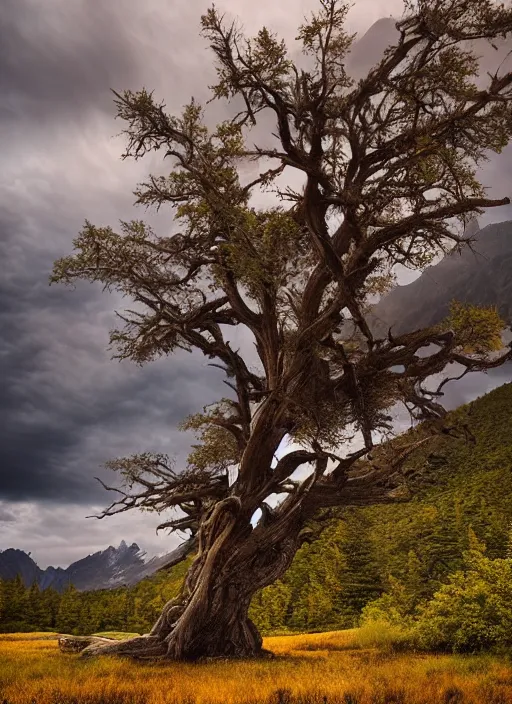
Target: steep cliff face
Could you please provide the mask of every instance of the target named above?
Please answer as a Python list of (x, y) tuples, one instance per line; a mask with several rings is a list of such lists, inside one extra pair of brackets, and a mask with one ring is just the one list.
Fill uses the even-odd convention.
[(395, 26), (397, 20), (391, 17), (379, 19), (359, 38), (355, 41), (347, 58), (346, 67), (348, 73), (353, 79), (357, 81), (365, 77), (368, 73), (381, 59), (387, 47), (396, 43), (399, 37), (399, 34)]
[(474, 235), (475, 243), (472, 249), (465, 248), (461, 254), (453, 252), (446, 256), (436, 265), (426, 269), (418, 279), (408, 285), (396, 287), (373, 308), (371, 326), (377, 336), (384, 336), (391, 326), (396, 334), (439, 323), (448, 313), (450, 302), (454, 300), (485, 306), (495, 305), (504, 320), (512, 324), (512, 221), (488, 225)]

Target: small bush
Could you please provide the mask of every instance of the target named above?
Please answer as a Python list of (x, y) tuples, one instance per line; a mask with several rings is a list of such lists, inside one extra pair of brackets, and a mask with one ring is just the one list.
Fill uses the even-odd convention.
[(467, 570), (455, 572), (451, 577), (449, 584), (442, 586), (422, 611), (415, 629), (420, 646), (426, 649), (456, 652), (474, 652), (492, 649), (512, 648), (512, 559), (488, 559), (481, 552), (474, 550), (466, 555)]
[(400, 650), (408, 648), (459, 653), (481, 652), (487, 650), (503, 653), (512, 649), (512, 559), (490, 559), (485, 556), (485, 546), (476, 539), (474, 533), (470, 530), (470, 549), (464, 553), (465, 568), (452, 574), (448, 584), (443, 585), (428, 602), (415, 599), (405, 583), (390, 577), (390, 591), (366, 606), (362, 613), (362, 625), (357, 639), (361, 647), (375, 647), (387, 650)]

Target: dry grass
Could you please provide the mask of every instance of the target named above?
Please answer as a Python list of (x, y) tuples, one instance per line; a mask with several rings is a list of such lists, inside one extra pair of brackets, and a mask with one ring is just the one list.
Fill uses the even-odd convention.
[(205, 664), (180, 664), (158, 665), (136, 664), (123, 660), (104, 658), (89, 661), (74, 655), (64, 655), (59, 652), (56, 640), (35, 640), (32, 633), (0, 640), (0, 703), (19, 704), (337, 704), (512, 704), (512, 667), (508, 660), (489, 657), (424, 656), (382, 653), (376, 650), (351, 648), (355, 634), (352, 630), (322, 634), (268, 638), (264, 645), (278, 656), (275, 660), (233, 662), (221, 661)]
[(54, 640), (57, 638), (58, 634), (54, 632), (33, 632), (29, 633), (0, 633), (0, 642), (5, 641), (22, 641), (45, 640)]

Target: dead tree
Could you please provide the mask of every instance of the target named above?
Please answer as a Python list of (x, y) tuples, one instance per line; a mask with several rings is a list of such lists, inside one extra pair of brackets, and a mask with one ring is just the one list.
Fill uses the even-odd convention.
[[(90, 646), (84, 653), (116, 653), (145, 658), (193, 659), (206, 656), (253, 656), (262, 653), (262, 640), (247, 614), (252, 595), (284, 574), (301, 542), (305, 523), (321, 509), (393, 501), (401, 495), (399, 466), (415, 447), (443, 428), (442, 391), (426, 391), (425, 382), (455, 361), (467, 372), (499, 366), (511, 357), (510, 348), (492, 356), (502, 324), (493, 311), (476, 314), (460, 306), (445, 324), (375, 340), (367, 321), (368, 296), (390, 283), (397, 263), (419, 270), (442, 251), (467, 244), (462, 235), (464, 223), (487, 208), (508, 204), (509, 198), (489, 199), (475, 177), (476, 167), (488, 151), (500, 152), (512, 135), (512, 73), (490, 73), (486, 88), (476, 87), (477, 61), (467, 40), (511, 36), (512, 11), (487, 0), (419, 0), (410, 3), (398, 24), (399, 38), (364, 79), (355, 84), (345, 72), (345, 59), (354, 38), (343, 29), (348, 6), (339, 0), (320, 0), (318, 11), (298, 30), (304, 51), (304, 68), (293, 63), (284, 44), (265, 28), (250, 40), (212, 8), (202, 18), (202, 30), (216, 57), (218, 78), (212, 97), (234, 101), (240, 112), (211, 131), (205, 126), (203, 109), (193, 100), (179, 116), (173, 116), (145, 90), (115, 94), (119, 117), (126, 122), (127, 149), (124, 157), (140, 158), (155, 149), (173, 162), (169, 177), (151, 177), (135, 191), (139, 205), (172, 207), (177, 228), (170, 237), (157, 236), (144, 221), (122, 222), (121, 232), (87, 223), (75, 242), (75, 253), (56, 262), (53, 281), (95, 280), (134, 299), (137, 310), (122, 313), (123, 327), (111, 334), (119, 356), (142, 364), (178, 349), (199, 350), (224, 372), (230, 395), (186, 421), (186, 427), (196, 429), (202, 439), (190, 455), (188, 467), (177, 471), (166, 456), (146, 454), (111, 462), (126, 482), (102, 517), (138, 507), (159, 512), (181, 509), (161, 527), (190, 532), (183, 554), (197, 553), (179, 597), (168, 604), (149, 635), (118, 644)], [(417, 421), (424, 420), (427, 435), (397, 440), (385, 449), (373, 446), (390, 424), (389, 408), (403, 402)], [(224, 326), (244, 326), (254, 338), (261, 368), (256, 369), (225, 339)], [(251, 132), (264, 114), (274, 116), (276, 129), (252, 147)], [(251, 205), (251, 196), (260, 188), (273, 186), (275, 199), (267, 209)], [(292, 169), (301, 173), (304, 187), (296, 191), (283, 185)], [(275, 453), (286, 438), (300, 446), (275, 462)], [(311, 470), (302, 482), (291, 476), (304, 464)], [(348, 439), (359, 438), (360, 449), (347, 451)], [(236, 481), (228, 482), (228, 467), (237, 467)], [(267, 499), (276, 493), (282, 500), (272, 507)]]

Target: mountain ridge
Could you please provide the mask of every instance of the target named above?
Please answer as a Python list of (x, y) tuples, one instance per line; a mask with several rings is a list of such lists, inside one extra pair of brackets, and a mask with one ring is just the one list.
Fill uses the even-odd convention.
[(500, 315), (509, 325), (512, 321), (512, 277), (508, 274), (512, 269), (512, 219), (503, 222), (490, 224), (480, 229), (468, 233), (473, 241), (473, 245), (464, 247), (460, 254), (453, 250), (436, 264), (425, 269), (419, 277), (412, 282), (403, 286), (396, 286), (373, 307), (370, 314), (370, 326), (375, 336), (385, 336), (391, 326), (395, 334), (400, 334), (439, 323), (448, 315), (450, 302), (454, 300), (481, 306), (496, 306)]
[(173, 558), (178, 556), (178, 549), (160, 556), (153, 557), (146, 561), (146, 554), (135, 542), (129, 545), (123, 539), (117, 548), (111, 545), (105, 549), (88, 555), (72, 563), (66, 568), (50, 566), (43, 570), (37, 564), (28, 552), (10, 547), (0, 552), (0, 579), (13, 579), (19, 575), (26, 587), (35, 583), (42, 589), (52, 587), (61, 592), (70, 584), (82, 592), (99, 589), (110, 589), (125, 585), (130, 586), (168, 565), (173, 563)]

